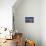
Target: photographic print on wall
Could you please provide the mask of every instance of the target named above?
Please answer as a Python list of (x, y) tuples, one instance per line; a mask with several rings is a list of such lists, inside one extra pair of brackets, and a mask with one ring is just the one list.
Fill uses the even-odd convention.
[(34, 17), (25, 17), (25, 23), (34, 23)]

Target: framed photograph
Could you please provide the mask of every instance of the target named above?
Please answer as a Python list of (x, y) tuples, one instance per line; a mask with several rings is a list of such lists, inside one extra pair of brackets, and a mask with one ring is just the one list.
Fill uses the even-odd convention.
[(34, 23), (34, 17), (25, 17), (25, 23)]

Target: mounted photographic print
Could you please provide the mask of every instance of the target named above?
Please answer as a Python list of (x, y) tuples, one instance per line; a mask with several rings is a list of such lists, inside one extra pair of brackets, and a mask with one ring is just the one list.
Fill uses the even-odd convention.
[(25, 17), (25, 22), (28, 23), (34, 23), (34, 17)]

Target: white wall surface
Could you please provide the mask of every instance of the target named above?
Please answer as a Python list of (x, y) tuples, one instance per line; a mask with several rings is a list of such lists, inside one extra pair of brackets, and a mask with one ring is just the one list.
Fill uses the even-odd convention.
[(6, 27), (10, 29), (12, 28), (12, 8), (13, 4), (17, 1), (15, 0), (0, 0), (0, 27)]
[[(14, 8), (15, 12), (14, 11), (15, 23), (15, 27), (18, 31), (23, 33), (25, 38), (28, 37), (26, 38), (31, 39), (35, 41), (36, 45), (37, 46), (42, 46), (40, 45), (41, 43), (41, 0), (23, 0), (23, 2), (19, 5), (18, 5), (17, 9), (16, 7)], [(25, 17), (34, 17), (34, 23), (25, 23)], [(15, 5), (14, 4), (14, 6), (15, 6)]]
[(41, 3), (41, 34), (42, 46), (46, 46), (46, 0), (42, 0)]

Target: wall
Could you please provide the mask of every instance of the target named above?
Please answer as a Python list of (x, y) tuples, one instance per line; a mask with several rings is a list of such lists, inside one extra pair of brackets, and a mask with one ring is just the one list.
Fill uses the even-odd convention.
[(41, 36), (42, 46), (46, 46), (46, 0), (42, 0), (41, 3)]
[[(13, 23), (12, 18), (12, 14), (13, 16), (12, 11), (12, 7), (16, 1), (17, 0), (0, 0), (0, 28), (3, 27), (4, 28), (5, 27), (9, 29), (10, 31), (12, 28), (12, 21)], [(1, 28), (0, 31), (1, 33), (2, 31), (4, 32), (0, 34), (1, 37), (0, 38), (5, 38), (5, 34), (7, 36), (9, 35), (10, 36), (10, 33), (7, 29), (7, 32), (3, 31), (5, 29), (2, 30)], [(8, 37), (6, 37), (8, 38), (10, 37)]]
[(6, 27), (10, 29), (12, 28), (12, 8), (13, 4), (17, 1), (15, 0), (0, 0), (0, 27)]
[[(20, 2), (20, 5), (19, 5), (13, 9), (14, 11), (14, 15), (15, 19), (14, 17), (15, 21), (15, 28), (19, 31), (17, 32), (22, 32), (24, 36), (24, 38), (26, 38), (34, 40), (36, 44), (36, 46), (41, 46), (41, 0), (23, 0), (21, 4)], [(29, 17), (34, 17), (34, 23), (25, 23), (25, 17), (29, 16), (27, 17), (31, 16)], [(15, 4), (14, 6), (16, 6)]]

